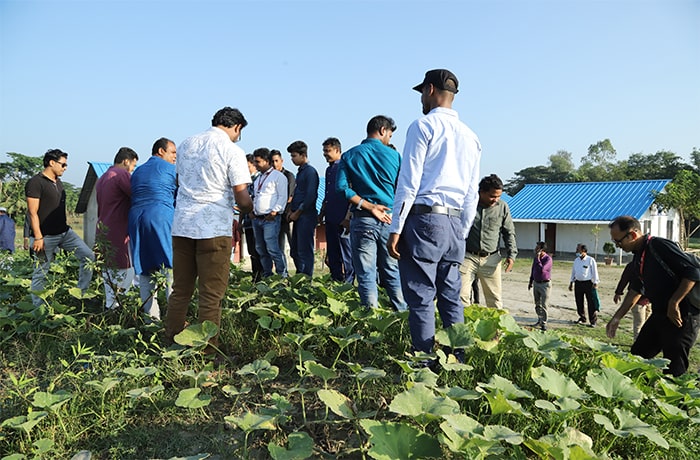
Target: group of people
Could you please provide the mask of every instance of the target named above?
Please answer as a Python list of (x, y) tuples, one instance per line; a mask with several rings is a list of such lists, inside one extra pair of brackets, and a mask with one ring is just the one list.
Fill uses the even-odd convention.
[[(185, 139), (178, 147), (165, 137), (155, 142), (149, 162), (134, 170), (139, 155), (128, 147), (119, 150), (110, 169), (97, 181), (99, 235), (110, 243), (96, 248), (108, 268), (104, 271), (107, 308), (119, 305), (117, 291), (137, 275), (146, 314), (158, 319), (160, 315), (155, 284), (159, 272), (172, 270), (172, 286), (166, 288), (165, 338), (169, 342), (183, 329), (193, 294), (198, 285), (198, 320), (221, 324), (221, 302), (228, 286), (235, 210), (240, 216), (256, 280), (276, 274), (287, 277), (289, 269), (283, 250), (287, 239), (297, 273), (314, 274), (314, 233), (320, 219), (326, 221), (327, 260), (333, 280), (349, 283), (356, 279), (362, 306), (377, 307), (379, 286), (385, 290), (394, 309), (407, 310), (412, 348), (417, 353), (432, 353), (435, 343), (435, 308), (445, 328), (464, 321), (464, 306), (474, 300), (474, 281), (479, 280), (488, 307), (502, 308), (500, 269), (511, 270), (517, 253), (513, 222), (507, 204), (500, 199), (504, 184), (495, 174), (479, 179), (481, 145), (475, 133), (462, 122), (452, 106), (459, 84), (457, 77), (447, 69), (429, 70), (421, 83), (412, 88), (421, 94), (422, 116), (409, 125), (402, 155), (389, 143), (397, 127), (390, 117), (378, 115), (369, 120), (363, 142), (343, 153), (339, 139), (330, 137), (321, 144), (328, 166), (325, 176), (326, 192), (320, 214), (315, 210), (320, 176), (308, 160), (308, 145), (302, 141), (292, 142), (286, 149), (298, 170), (296, 176), (283, 168), (281, 152), (260, 147), (248, 156), (237, 144), (248, 122), (239, 110), (227, 106), (215, 113), (209, 130)], [(644, 236), (634, 218), (618, 218), (609, 227), (614, 241), (625, 250), (635, 252), (626, 298), (606, 329), (612, 337), (622, 316), (644, 295), (653, 303), (652, 311), (631, 351), (649, 358), (661, 350), (671, 361), (670, 370), (675, 376), (687, 370), (687, 352), (697, 336), (700, 310), (683, 298), (700, 278), (700, 270), (682, 257), (684, 253), (661, 239)], [(67, 166), (67, 153), (51, 149), (44, 157), (44, 170), (27, 183), (26, 192), (33, 247), (39, 260), (32, 281), (33, 295), (41, 293), (45, 276), (56, 248), (74, 251), (80, 262), (79, 288), (86, 289), (92, 276), (87, 264), (96, 256), (66, 224), (65, 197), (60, 179)], [(537, 243), (529, 287), (534, 288), (539, 327), (547, 329), (547, 295), (551, 282), (551, 260), (544, 242)], [(575, 288), (580, 322), (586, 322), (582, 301), (598, 283), (594, 262), (580, 246), (569, 288)], [(204, 352), (213, 353), (218, 349), (218, 334)], [(499, 238), (503, 239), (507, 255), (504, 264), (499, 249)], [(598, 317), (589, 304), (589, 322), (595, 326)], [(464, 351), (449, 350), (460, 360)]]

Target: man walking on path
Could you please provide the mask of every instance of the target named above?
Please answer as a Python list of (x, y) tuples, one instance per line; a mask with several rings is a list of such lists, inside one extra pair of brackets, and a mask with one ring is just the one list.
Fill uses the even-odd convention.
[(584, 307), (584, 297), (588, 308), (590, 327), (595, 327), (597, 323), (597, 307), (594, 301), (593, 289), (596, 289), (599, 283), (599, 279), (596, 261), (591, 257), (587, 255), (587, 249), (586, 245), (578, 244), (576, 250), (576, 257), (574, 260), (569, 287), (569, 291), (574, 290), (577, 309), (579, 317), (577, 324), (586, 325), (586, 317)]
[(458, 79), (450, 70), (436, 69), (427, 72), (423, 81), (413, 89), (421, 93), (421, 101), (424, 115), (409, 126), (395, 195), (390, 235), (387, 245), (390, 255), (399, 260), (400, 273), (403, 293), (409, 308), (409, 322), (413, 351), (431, 353), (434, 345), (436, 304), (445, 328), (464, 321), (464, 308), (460, 299), (461, 280), (459, 266), (464, 258), (465, 246), (464, 241), (474, 218), (478, 196), (477, 192), (481, 146), (477, 136), (459, 118), (452, 105), (458, 86)]
[(506, 250), (506, 273), (511, 270), (518, 251), (516, 241), (515, 229), (508, 205), (500, 199), (503, 191), (503, 183), (497, 175), (492, 174), (483, 178), (479, 184), (479, 199), (474, 220), (466, 240), (466, 252), (460, 270), (462, 276), (461, 299), (465, 306), (469, 305), (473, 287), (473, 282), (479, 279), (486, 303), (489, 308), (503, 308), (502, 298), (501, 257), (499, 250), (499, 242), (502, 235)]
[[(44, 170), (30, 179), (25, 186), (29, 220), (33, 239), (32, 248), (37, 258), (36, 265), (32, 278), (31, 288), (32, 292), (43, 291), (48, 271), (55, 255), (56, 250), (60, 248), (68, 252), (74, 251), (79, 263), (79, 277), (77, 285), (84, 293), (89, 286), (92, 276), (92, 270), (88, 268), (88, 263), (95, 260), (94, 253), (76, 233), (67, 224), (66, 207), (66, 195), (60, 178), (68, 167), (67, 158), (68, 154), (58, 149), (53, 149), (46, 152), (43, 159)], [(32, 300), (35, 306), (40, 306), (42, 302), (41, 298), (32, 293)]]
[[(198, 318), (200, 322), (208, 320), (220, 327), (221, 303), (228, 285), (230, 270), (230, 258), (232, 243), (233, 209), (236, 204), (241, 213), (251, 212), (253, 203), (247, 190), (250, 178), (244, 151), (235, 144), (240, 138), (242, 129), (247, 125), (247, 121), (238, 109), (226, 107), (215, 113), (209, 130), (186, 139), (178, 148), (178, 157), (176, 165), (178, 177), (178, 190), (172, 231), (173, 239), (173, 291), (169, 299), (166, 321), (166, 339), (170, 340), (184, 328), (189, 305), (197, 280), (199, 289)], [(218, 343), (218, 334), (210, 340), (210, 346), (204, 352), (213, 354)]]
[(318, 195), (319, 177), (317, 171), (308, 163), (308, 146), (302, 141), (296, 141), (288, 146), (287, 150), (290, 154), (292, 161), (298, 168), (294, 193), (290, 205), (289, 221), (293, 222), (292, 237), (290, 253), (294, 261), (297, 273), (303, 273), (312, 277), (314, 268), (315, 234), (315, 229), (318, 222), (318, 214), (316, 208), (316, 203)]
[(531, 273), (528, 285), (528, 291), (534, 287), (533, 293), (535, 304), (535, 309), (539, 320), (532, 326), (546, 332), (547, 314), (547, 310), (549, 303), (549, 297), (551, 289), (551, 281), (552, 259), (550, 255), (546, 253), (547, 247), (545, 242), (536, 242), (535, 255), (532, 262)]
[(353, 214), (350, 224), (350, 230), (353, 255), (353, 263), (357, 276), (360, 299), (363, 306), (375, 308), (378, 302), (377, 273), (381, 284), (386, 290), (394, 309), (401, 311), (406, 310), (397, 261), (389, 255), (387, 245), (394, 201), (394, 190), (401, 162), (400, 153), (388, 146), (396, 126), (392, 119), (379, 114), (368, 121), (367, 128), (367, 138), (359, 145), (345, 152), (340, 163), (336, 188), (349, 201)]

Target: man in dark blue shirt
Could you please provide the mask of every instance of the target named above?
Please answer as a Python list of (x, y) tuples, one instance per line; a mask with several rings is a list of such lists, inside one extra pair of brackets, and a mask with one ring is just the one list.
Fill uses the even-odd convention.
[(292, 162), (299, 168), (296, 178), (296, 185), (290, 206), (288, 220), (294, 223), (292, 233), (292, 239), (290, 247), (290, 254), (294, 261), (297, 272), (313, 276), (315, 239), (315, 228), (317, 224), (318, 214), (316, 208), (316, 203), (318, 194), (319, 178), (317, 171), (308, 162), (308, 147), (304, 141), (295, 141), (288, 146), (287, 150), (290, 154)]
[(330, 270), (331, 279), (352, 284), (355, 276), (352, 259), (352, 252), (348, 230), (343, 223), (347, 224), (346, 217), (348, 209), (348, 203), (345, 198), (344, 194), (336, 191), (336, 179), (342, 150), (340, 141), (336, 138), (330, 137), (322, 143), (324, 157), (329, 164), (325, 173), (325, 194), (319, 218), (319, 223), (325, 219), (325, 231), (327, 247), (327, 264)]

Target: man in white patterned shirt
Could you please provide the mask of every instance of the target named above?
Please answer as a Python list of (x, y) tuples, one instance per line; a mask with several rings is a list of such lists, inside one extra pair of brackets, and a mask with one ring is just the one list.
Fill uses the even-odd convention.
[[(216, 112), (212, 120), (212, 128), (200, 134), (188, 138), (177, 148), (178, 160), (176, 164), (178, 177), (178, 190), (172, 230), (173, 242), (173, 290), (168, 302), (166, 322), (166, 340), (172, 340), (174, 336), (183, 330), (188, 308), (198, 278), (199, 289), (199, 321), (209, 320), (219, 326), (221, 317), (221, 301), (228, 285), (232, 235), (233, 211), (235, 203), (243, 214), (252, 211), (252, 203), (247, 187), (251, 180), (244, 151), (234, 143), (240, 139), (241, 131), (248, 123), (238, 109), (226, 107)], [(218, 343), (218, 335), (210, 340), (210, 345), (204, 352), (213, 354)]]
[(253, 226), (256, 250), (259, 255), (263, 270), (262, 277), (271, 277), (273, 261), (277, 273), (283, 277), (288, 276), (285, 256), (279, 245), (279, 236), (282, 216), (288, 200), (287, 187), (287, 179), (284, 174), (272, 167), (272, 158), (269, 148), (258, 148), (253, 152), (256, 169), (260, 172), (253, 185), (254, 201)]

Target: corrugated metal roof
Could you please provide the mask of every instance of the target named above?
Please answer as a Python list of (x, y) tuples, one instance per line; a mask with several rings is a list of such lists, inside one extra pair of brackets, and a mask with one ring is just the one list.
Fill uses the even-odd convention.
[(651, 192), (661, 192), (671, 179), (656, 180), (603, 182), (540, 184), (528, 184), (508, 202), (514, 220), (561, 221), (610, 221), (621, 215), (629, 215), (640, 218), (655, 200)]
[(94, 162), (88, 162), (88, 168), (81, 190), (79, 198), (77, 203), (75, 213), (84, 213), (87, 209), (90, 197), (98, 178), (106, 172), (112, 165), (112, 163)]

